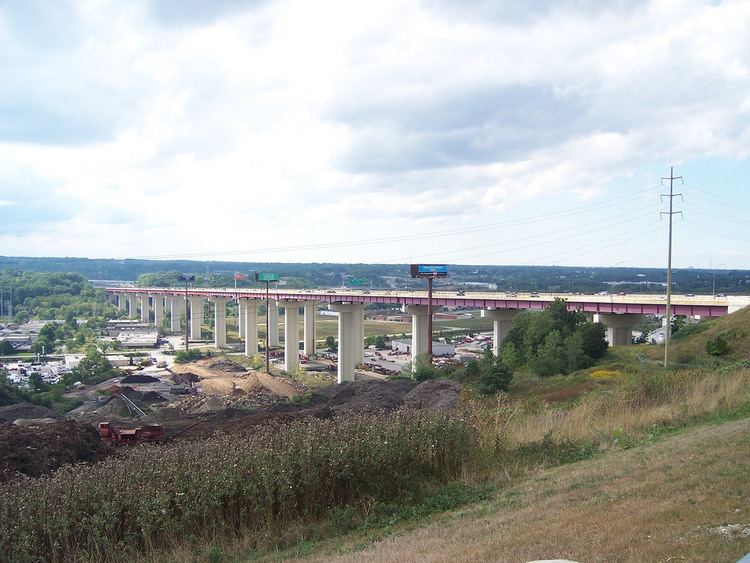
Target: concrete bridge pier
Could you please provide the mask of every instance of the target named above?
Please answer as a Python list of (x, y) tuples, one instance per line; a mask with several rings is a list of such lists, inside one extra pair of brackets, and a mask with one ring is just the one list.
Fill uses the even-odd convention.
[(403, 311), (412, 315), (412, 365), (415, 365), (417, 358), (422, 355), (427, 354), (430, 340), (433, 336), (429, 334), (428, 309), (427, 305), (403, 305)]
[(363, 304), (349, 303), (333, 303), (329, 305), (329, 309), (338, 312), (339, 321), (338, 328), (338, 383), (354, 381), (355, 360), (357, 359), (357, 349), (362, 350), (362, 341), (358, 339), (359, 332), (357, 321), (362, 322), (364, 308)]
[(309, 355), (314, 354), (316, 350), (315, 327), (315, 313), (316, 311), (315, 302), (305, 301), (304, 306), (304, 354)]
[(141, 306), (140, 314), (140, 318), (141, 322), (145, 323), (149, 323), (150, 319), (149, 302), (149, 294), (139, 294)]
[(245, 356), (250, 357), (258, 354), (258, 343), (257, 300), (243, 299), (239, 299), (242, 314), (240, 316), (240, 326), (242, 327), (245, 340)]
[(237, 303), (238, 307), (237, 312), (237, 316), (238, 334), (240, 339), (244, 338), (245, 331), (244, 320), (244, 308), (246, 304), (244, 300), (237, 299)]
[(181, 316), (185, 311), (185, 302), (183, 297), (177, 296), (170, 296), (168, 300), (170, 312), (170, 331), (173, 333), (177, 333), (181, 332), (181, 325), (180, 320)]
[(214, 325), (214, 344), (217, 349), (225, 347), (227, 343), (226, 338), (226, 305), (229, 299), (222, 297), (214, 297), (210, 299), (215, 304)]
[(117, 294), (117, 307), (119, 311), (123, 311), (126, 310), (126, 294), (122, 293), (118, 293), (120, 294)]
[(284, 370), (288, 373), (290, 373), (299, 367), (299, 328), (298, 324), (299, 318), (299, 308), (304, 305), (304, 301), (289, 300), (277, 301), (277, 305), (285, 310), (284, 327)]
[(486, 318), (493, 319), (493, 352), (497, 358), (499, 355), (502, 342), (509, 332), (513, 318), (519, 313), (519, 309), (486, 309), (481, 311), (481, 317)]
[(204, 318), (204, 301), (203, 297), (189, 297), (190, 313), (190, 340), (200, 340), (202, 337), (202, 326)]
[(156, 294), (151, 295), (154, 315), (154, 324), (157, 328), (161, 327), (163, 321), (164, 307), (164, 295)]
[(127, 296), (126, 303), (128, 311), (128, 318), (137, 318), (137, 295), (133, 293), (128, 293)]
[(269, 333), (267, 336), (268, 345), (272, 347), (280, 345), (278, 326), (278, 308), (276, 302), (271, 299), (268, 303), (268, 312), (267, 310), (269, 329)]
[(635, 325), (642, 321), (644, 315), (636, 314), (599, 314), (594, 316), (594, 321), (603, 323), (606, 328), (606, 339), (610, 346), (628, 345), (632, 343), (632, 332)]

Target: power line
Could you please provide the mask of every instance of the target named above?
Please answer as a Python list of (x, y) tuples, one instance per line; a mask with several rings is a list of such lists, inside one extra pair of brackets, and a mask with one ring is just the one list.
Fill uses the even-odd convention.
[(603, 204), (586, 205), (515, 220), (492, 223), (464, 228), (418, 233), (410, 235), (402, 235), (341, 242), (316, 243), (304, 245), (235, 250), (156, 255), (145, 255), (132, 257), (144, 259), (170, 259), (227, 256), (251, 254), (288, 252), (306, 250), (317, 250), (363, 246), (393, 242), (399, 242), (474, 233), (506, 227), (510, 227), (536, 223), (541, 220), (550, 220), (564, 218), (583, 213), (596, 211), (639, 200), (641, 196), (633, 196), (629, 195), (617, 198)]
[[(562, 237), (557, 236), (553, 239), (537, 242), (507, 249), (500, 248), (491, 252), (465, 257), (463, 259), (470, 258), (494, 255), (505, 252), (512, 252), (546, 245), (561, 241), (597, 233), (600, 229), (593, 229), (586, 231), (579, 231), (577, 226), (523, 237), (504, 241), (500, 243), (491, 243), (469, 247), (443, 252), (418, 255), (420, 259), (457, 254), (461, 254), (477, 250), (483, 248), (503, 246), (510, 243), (521, 242), (525, 242), (534, 239), (575, 231), (574, 234)], [(628, 218), (612, 224), (608, 216), (598, 221), (595, 221), (591, 224), (602, 223), (607, 223), (608, 226), (613, 227), (632, 222), (630, 217), (635, 214), (640, 214), (649, 207), (646, 207), (637, 209), (625, 216)], [(382, 263), (402, 263), (404, 258), (396, 260), (386, 261)]]

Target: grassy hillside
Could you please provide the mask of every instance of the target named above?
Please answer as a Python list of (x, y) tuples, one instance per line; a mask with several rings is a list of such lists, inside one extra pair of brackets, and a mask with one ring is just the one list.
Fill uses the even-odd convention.
[[(721, 337), (725, 339), (729, 347), (728, 352), (719, 358), (723, 360), (735, 360), (750, 359), (750, 306), (730, 315), (709, 320), (702, 321), (698, 324), (688, 325), (675, 333), (670, 346), (672, 357), (676, 363), (687, 364), (692, 362), (709, 360), (714, 361), (716, 357), (709, 355), (706, 349), (706, 342)], [(657, 360), (663, 358), (663, 347), (644, 347), (649, 358)]]
[[(705, 425), (651, 444), (612, 453), (594, 460), (530, 473), (527, 477), (501, 485), (489, 499), (426, 519), (417, 530), (405, 523), (383, 534), (381, 541), (369, 545), (366, 533), (356, 532), (345, 538), (323, 543), (315, 554), (300, 560), (320, 562), (443, 561), (459, 562), (480, 561), (516, 562), (540, 559), (565, 558), (581, 562), (596, 561), (640, 562), (649, 561), (735, 561), (750, 551), (750, 538), (741, 535), (750, 525), (750, 517), (747, 453), (750, 449), (750, 418), (718, 425)], [(298, 560), (291, 550), (280, 559)]]
[(602, 365), (566, 376), (543, 378), (522, 374), (507, 393), (485, 398), (465, 390), (458, 411), (449, 414), (399, 413), (268, 425), (241, 435), (216, 436), (200, 444), (186, 443), (159, 448), (136, 448), (97, 467), (67, 469), (42, 482), (25, 481), (0, 488), (0, 523), (7, 531), (0, 545), (11, 561), (80, 557), (98, 561), (217, 561), (279, 560), (309, 555), (323, 561), (349, 554), (356, 560), (434, 561), (509, 560), (566, 556), (577, 560), (660, 561), (733, 560), (750, 549), (750, 538), (721, 537), (721, 524), (750, 525), (750, 471), (746, 462), (750, 424), (750, 368), (740, 359), (747, 311), (713, 322), (700, 333), (682, 338), (698, 352), (715, 330), (737, 331), (731, 340), (736, 349), (727, 359), (699, 358), (693, 366), (664, 369), (652, 355), (659, 349), (635, 346), (615, 350)]

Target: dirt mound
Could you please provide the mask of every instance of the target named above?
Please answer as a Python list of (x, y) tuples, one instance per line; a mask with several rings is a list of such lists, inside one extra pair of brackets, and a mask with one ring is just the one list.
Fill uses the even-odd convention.
[(328, 387), (313, 394), (312, 400), (316, 403), (321, 401), (327, 403), (334, 413), (339, 414), (345, 412), (358, 412), (370, 410), (394, 410), (403, 405), (405, 395), (413, 389), (415, 384), (410, 380), (398, 380), (392, 381), (373, 380), (345, 383)]
[(181, 385), (188, 385), (200, 381), (200, 377), (192, 372), (186, 372), (182, 373), (173, 373), (171, 377), (172, 381), (176, 384)]
[(113, 397), (105, 404), (96, 409), (98, 419), (102, 420), (113, 417), (122, 418), (131, 418), (131, 413), (121, 398), (117, 397)]
[(0, 407), (0, 422), (11, 422), (17, 419), (25, 419), (52, 418), (59, 419), (63, 418), (60, 414), (46, 407), (25, 402)]
[(132, 374), (125, 377), (121, 380), (121, 383), (126, 384), (131, 384), (156, 383), (160, 381), (159, 379), (152, 376), (139, 374)]
[(421, 383), (403, 397), (404, 405), (410, 408), (438, 410), (453, 410), (457, 405), (462, 388), (461, 384), (451, 380), (432, 380)]
[(158, 393), (154, 391), (148, 391), (142, 393), (140, 399), (144, 402), (150, 404), (167, 402), (167, 399)]
[(7, 481), (15, 476), (17, 472), (34, 477), (51, 472), (64, 464), (82, 461), (93, 462), (99, 461), (108, 455), (109, 450), (100, 440), (98, 433), (93, 427), (72, 421), (58, 421), (54, 423), (29, 427), (22, 427), (11, 424), (0, 424), (0, 482)]
[(223, 359), (219, 359), (207, 363), (205, 367), (209, 369), (214, 371), (225, 372), (244, 372), (248, 370), (243, 366), (230, 360)]
[(240, 409), (268, 407), (280, 403), (289, 402), (286, 397), (270, 392), (260, 385), (250, 393), (238, 388), (233, 389), (230, 394), (204, 394), (189, 396), (174, 404), (182, 412), (191, 414), (198, 413), (212, 413), (230, 409)]

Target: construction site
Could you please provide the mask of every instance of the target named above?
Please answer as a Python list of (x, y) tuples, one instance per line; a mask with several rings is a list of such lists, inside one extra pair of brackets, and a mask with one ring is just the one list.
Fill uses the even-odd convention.
[(122, 375), (93, 386), (81, 386), (69, 393), (82, 401), (82, 405), (63, 416), (48, 408), (28, 403), (20, 403), (0, 408), (0, 481), (7, 481), (21, 474), (35, 477), (52, 471), (64, 464), (78, 462), (97, 462), (111, 455), (120, 455), (133, 446), (164, 443), (176, 440), (198, 440), (221, 433), (241, 434), (262, 423), (272, 420), (284, 422), (306, 417), (327, 418), (366, 411), (390, 411), (400, 408), (450, 409), (456, 406), (461, 389), (460, 384), (447, 380), (426, 382), (419, 385), (410, 379), (387, 380), (362, 373), (355, 382), (335, 385), (335, 375), (327, 370), (311, 372), (297, 378), (270, 374), (249, 368), (227, 357), (213, 357), (185, 364), (132, 366), (123, 370)]

